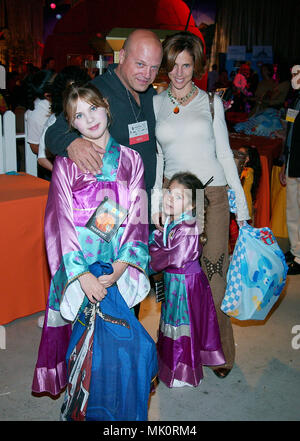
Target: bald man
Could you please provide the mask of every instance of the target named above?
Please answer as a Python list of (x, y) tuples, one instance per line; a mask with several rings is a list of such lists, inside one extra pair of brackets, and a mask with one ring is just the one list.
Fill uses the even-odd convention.
[[(129, 147), (139, 152), (142, 158), (145, 169), (145, 180), (146, 190), (149, 198), (155, 181), (156, 165), (155, 118), (153, 108), (153, 96), (156, 92), (151, 86), (158, 72), (162, 58), (162, 48), (159, 38), (150, 30), (137, 29), (130, 34), (119, 54), (119, 65), (111, 64), (103, 75), (94, 78), (92, 82), (108, 100), (112, 116), (112, 120), (109, 130), (111, 135), (118, 143)], [(67, 156), (75, 162), (81, 170), (96, 173), (101, 170), (102, 162), (97, 152), (104, 153), (91, 142), (82, 139), (74, 132), (70, 132), (64, 116), (60, 115), (54, 124), (48, 128), (45, 138), (45, 144), (54, 155)]]
[(288, 275), (300, 275), (300, 63), (293, 66), (291, 70), (291, 84), (294, 91), (294, 99), (287, 112), (287, 117), (288, 125), (284, 151), (285, 161), (280, 173), (280, 180), (283, 186), (286, 186), (286, 212), (287, 226), (290, 245), (290, 249), (285, 255), (288, 266)]

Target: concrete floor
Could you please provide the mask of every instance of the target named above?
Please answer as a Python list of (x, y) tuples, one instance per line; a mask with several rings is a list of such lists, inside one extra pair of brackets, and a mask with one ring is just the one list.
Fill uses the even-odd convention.
[[(286, 287), (279, 300), (264, 322), (239, 322), (233, 319), (233, 324), (237, 353), (235, 366), (226, 379), (218, 379), (209, 368), (204, 367), (204, 378), (199, 388), (189, 388), (169, 389), (160, 383), (155, 393), (151, 398), (149, 409), (149, 421), (300, 421), (300, 347), (296, 349), (300, 344), (300, 275), (288, 277)], [(41, 332), (37, 325), (38, 314), (16, 320), (5, 326), (6, 332), (6, 350), (0, 350), (0, 421), (58, 421), (63, 396), (53, 399), (47, 396), (39, 397), (31, 395), (31, 384)], [(161, 305), (155, 303), (154, 297), (150, 296), (142, 303), (140, 320), (154, 339), (156, 339)], [(298, 325), (297, 335), (293, 333), (293, 328)], [(293, 337), (295, 345), (293, 350), (292, 343)]]

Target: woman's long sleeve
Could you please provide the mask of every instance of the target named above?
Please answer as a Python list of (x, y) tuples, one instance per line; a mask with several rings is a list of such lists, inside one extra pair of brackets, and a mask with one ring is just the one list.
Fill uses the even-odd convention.
[(250, 218), (247, 203), (237, 170), (232, 151), (229, 142), (228, 132), (225, 119), (223, 103), (219, 97), (215, 95), (214, 102), (214, 106), (215, 112), (213, 124), (216, 144), (216, 155), (223, 168), (226, 180), (230, 188), (235, 191), (237, 210), (237, 220), (246, 220)]

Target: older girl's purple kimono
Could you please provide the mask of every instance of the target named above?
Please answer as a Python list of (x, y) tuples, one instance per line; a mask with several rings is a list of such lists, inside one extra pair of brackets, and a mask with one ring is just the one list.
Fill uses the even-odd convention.
[(199, 243), (199, 232), (194, 219), (189, 213), (183, 213), (179, 220), (172, 222), (164, 227), (164, 234), (156, 229), (151, 235), (149, 249), (151, 258), (150, 267), (155, 272), (164, 271), (165, 294), (165, 300), (162, 304), (159, 336), (157, 346), (158, 350), (159, 378), (169, 387), (173, 387), (174, 380), (178, 380), (192, 386), (197, 386), (203, 377), (202, 365), (223, 365), (225, 361), (221, 345), (217, 318), (209, 283), (199, 263), (199, 259), (202, 249)]
[[(84, 173), (67, 157), (57, 157), (54, 165), (45, 216), (45, 235), (48, 258), (51, 274), (51, 282), (44, 324), (32, 388), (35, 393), (46, 392), (56, 396), (66, 386), (67, 380), (65, 357), (71, 333), (71, 322), (74, 321), (85, 296), (78, 280), (79, 276), (89, 271), (88, 266), (98, 261), (111, 263), (117, 260), (128, 263), (128, 267), (117, 283), (119, 291), (130, 308), (144, 299), (149, 292), (150, 286), (147, 274), (149, 260), (147, 198), (144, 186), (144, 168), (140, 155), (133, 150), (119, 145), (110, 137), (103, 159), (102, 173), (96, 176)], [(107, 242), (85, 226), (106, 195), (128, 211), (128, 216), (111, 240)]]

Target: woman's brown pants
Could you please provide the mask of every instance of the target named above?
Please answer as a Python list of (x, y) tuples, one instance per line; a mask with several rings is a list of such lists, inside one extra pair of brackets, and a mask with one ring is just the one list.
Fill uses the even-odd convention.
[(226, 361), (225, 367), (230, 369), (233, 367), (235, 356), (235, 348), (232, 325), (229, 317), (221, 311), (220, 307), (223, 299), (226, 287), (226, 278), (229, 261), (228, 251), (229, 239), (229, 221), (230, 217), (227, 193), (227, 188), (224, 186), (210, 186), (205, 189), (205, 194), (208, 200), (208, 205), (205, 216), (205, 232), (207, 237), (207, 241), (203, 248), (203, 252), (201, 258), (201, 265), (209, 281), (216, 310), (220, 333), (222, 347)]

